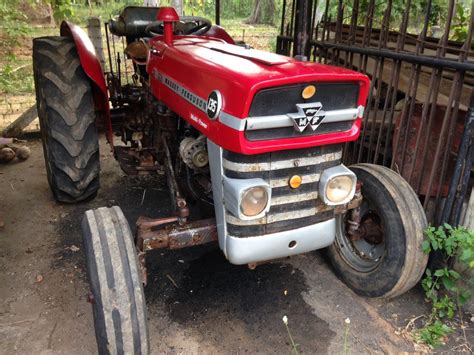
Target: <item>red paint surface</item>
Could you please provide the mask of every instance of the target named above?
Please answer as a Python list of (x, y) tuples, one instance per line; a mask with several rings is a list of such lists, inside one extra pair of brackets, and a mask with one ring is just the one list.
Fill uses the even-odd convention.
[(103, 117), (105, 122), (107, 140), (113, 149), (113, 133), (112, 129), (107, 84), (106, 86), (105, 77), (94, 47), (88, 35), (78, 26), (66, 21), (63, 21), (60, 30), (61, 36), (71, 37), (74, 40), (82, 67), (87, 76), (91, 79), (92, 83), (94, 101), (95, 107)]
[(188, 90), (206, 100), (211, 91), (219, 89), (223, 98), (222, 111), (239, 118), (247, 117), (252, 100), (256, 92), (264, 88), (308, 82), (356, 82), (360, 83), (359, 105), (365, 106), (369, 87), (369, 80), (365, 75), (345, 69), (309, 62), (302, 62), (286, 57), (259, 51), (249, 51), (242, 48), (224, 44), (224, 40), (191, 36), (175, 36), (172, 47), (162, 42), (162, 35), (150, 40), (151, 47), (156, 49), (159, 54), (150, 56), (148, 66), (153, 94), (170, 108), (217, 144), (225, 149), (245, 154), (254, 154), (279, 150), (293, 149), (352, 141), (358, 138), (360, 131), (360, 119), (356, 120), (352, 128), (346, 132), (326, 134), (322, 135), (264, 141), (248, 141), (243, 133), (221, 124), (219, 120), (213, 121), (209, 120), (206, 114), (188, 102), (183, 98), (155, 79), (154, 73), (160, 73), (170, 78)]
[(158, 21), (169, 22), (175, 22), (179, 21), (179, 16), (176, 11), (173, 7), (160, 7), (158, 12), (157, 15), (157, 19)]
[(173, 7), (161, 7), (158, 12), (157, 16), (157, 20), (163, 22), (164, 26), (164, 31), (163, 29), (165, 43), (169, 46), (173, 46), (173, 22), (179, 21), (179, 17), (177, 13)]
[(212, 25), (210, 29), (206, 32), (205, 32), (204, 36), (223, 40), (228, 43), (231, 44), (235, 44), (235, 42), (231, 36), (225, 31), (225, 29), (220, 26), (216, 25)]
[[(365, 106), (369, 87), (369, 80), (365, 75), (345, 69), (309, 62), (302, 62), (286, 57), (266, 52), (245, 49), (228, 44), (234, 41), (221, 27), (213, 26), (205, 36), (175, 36), (167, 40), (173, 45), (168, 45), (163, 41), (165, 36), (158, 36), (150, 40), (150, 46), (157, 51), (150, 55), (147, 65), (152, 93), (172, 110), (224, 149), (245, 154), (255, 154), (280, 150), (295, 149), (357, 140), (360, 133), (361, 120), (357, 119), (349, 131), (312, 136), (262, 141), (247, 141), (243, 131), (238, 131), (220, 123), (218, 119), (212, 122), (204, 113), (155, 79), (154, 73), (158, 72), (167, 76), (188, 90), (206, 100), (210, 92), (217, 89), (221, 92), (223, 99), (222, 111), (239, 118), (247, 117), (252, 100), (257, 91), (266, 88), (308, 82), (357, 82), (361, 84), (358, 105)], [(107, 88), (103, 71), (91, 41), (82, 29), (68, 22), (63, 22), (61, 26), (61, 35), (73, 38), (75, 42), (83, 69), (93, 83), (95, 107), (103, 114), (107, 131), (107, 138), (112, 147), (113, 137)], [(167, 18), (174, 19), (173, 14), (165, 14)]]

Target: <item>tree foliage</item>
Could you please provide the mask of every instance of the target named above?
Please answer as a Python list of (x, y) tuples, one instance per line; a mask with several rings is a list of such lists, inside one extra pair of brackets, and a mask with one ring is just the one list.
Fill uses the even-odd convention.
[(0, 0), (0, 18), (2, 19), (0, 27), (0, 51), (4, 54), (11, 55), (13, 50), (19, 43), (19, 39), (30, 32), (29, 27), (27, 22), (28, 18), (19, 8), (16, 0)]
[[(434, 270), (427, 269), (421, 283), (425, 292), (426, 300), (431, 303), (432, 309), (431, 313), (423, 327), (415, 333), (415, 338), (432, 347), (436, 347), (443, 344), (447, 335), (453, 332), (453, 328), (446, 323), (446, 319), (452, 319), (457, 311), (461, 320), (462, 318), (461, 306), (471, 298), (474, 284), (474, 280), (471, 275), (474, 267), (474, 232), (461, 227), (454, 228), (447, 224), (437, 228), (429, 227), (425, 232), (426, 238), (421, 246), (425, 253), (438, 252), (443, 258), (443, 266)], [(457, 259), (456, 269), (449, 267), (452, 259)]]
[[(426, 18), (428, 21), (428, 36), (440, 37), (446, 29), (448, 22), (448, 10), (451, 0), (393, 0), (390, 2), (387, 0), (359, 0), (358, 15), (357, 25), (364, 26), (368, 19), (373, 19), (373, 27), (377, 28), (381, 28), (383, 19), (388, 7), (391, 2), (389, 28), (395, 31), (399, 30), (403, 20), (406, 10), (409, 14), (408, 23), (408, 32), (417, 35), (422, 31)], [(455, 12), (452, 17), (452, 21), (449, 27), (449, 39), (463, 42), (467, 37), (468, 27), (471, 18), (472, 4), (472, 0), (455, 0)], [(316, 2), (313, 1), (313, 5), (317, 5), (316, 17), (319, 21), (326, 12), (326, 4), (328, 4), (327, 13), (329, 21), (337, 21), (340, 0), (320, 0)], [(347, 24), (351, 24), (351, 16), (354, 9), (354, 0), (342, 0), (343, 19), (343, 23)], [(291, 24), (292, 1), (287, 1), (285, 21), (285, 25)], [(372, 2), (374, 5), (373, 10), (370, 9)], [(430, 2), (431, 4), (430, 11), (428, 11)], [(369, 16), (372, 10), (373, 12), (372, 16)]]

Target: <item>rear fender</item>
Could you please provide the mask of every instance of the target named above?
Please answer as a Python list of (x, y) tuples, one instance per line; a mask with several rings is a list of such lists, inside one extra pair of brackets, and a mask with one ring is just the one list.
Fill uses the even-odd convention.
[(61, 36), (69, 37), (73, 39), (75, 43), (82, 68), (86, 74), (91, 79), (95, 107), (99, 117), (103, 118), (106, 131), (106, 135), (108, 142), (113, 150), (113, 135), (110, 112), (108, 92), (104, 73), (92, 42), (84, 30), (78, 26), (64, 20), (61, 24), (60, 32)]
[(206, 32), (202, 36), (217, 38), (223, 40), (228, 43), (231, 44), (235, 44), (235, 42), (231, 36), (227, 33), (223, 27), (216, 25), (212, 25), (210, 29)]

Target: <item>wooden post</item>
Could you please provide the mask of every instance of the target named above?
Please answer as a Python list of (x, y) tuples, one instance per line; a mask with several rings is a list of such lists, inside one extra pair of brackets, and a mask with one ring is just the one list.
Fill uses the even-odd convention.
[(466, 213), (463, 225), (469, 230), (474, 230), (474, 190), (471, 190), (470, 198), (468, 204), (467, 203)]
[(21, 135), (26, 127), (38, 117), (36, 103), (22, 114), (13, 122), (6, 127), (2, 132), (2, 136), (11, 138), (15, 138)]
[(87, 28), (89, 37), (92, 42), (100, 62), (103, 69), (105, 68), (105, 61), (103, 51), (103, 45), (101, 29), (101, 22), (99, 17), (89, 17), (87, 20)]

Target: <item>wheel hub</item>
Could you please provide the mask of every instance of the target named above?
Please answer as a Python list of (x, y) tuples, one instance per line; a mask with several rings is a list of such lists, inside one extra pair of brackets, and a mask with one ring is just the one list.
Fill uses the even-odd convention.
[(384, 232), (381, 220), (377, 213), (371, 209), (368, 202), (364, 201), (360, 207), (350, 211), (346, 216), (339, 216), (336, 234), (336, 243), (338, 243), (341, 254), (348, 264), (355, 269), (361, 272), (369, 272), (375, 269), (380, 262), (385, 252)]
[(363, 239), (372, 244), (377, 245), (383, 243), (383, 230), (381, 226), (379, 217), (375, 213), (371, 213), (362, 220), (357, 229), (353, 230), (352, 233), (348, 233), (349, 237), (352, 241)]

